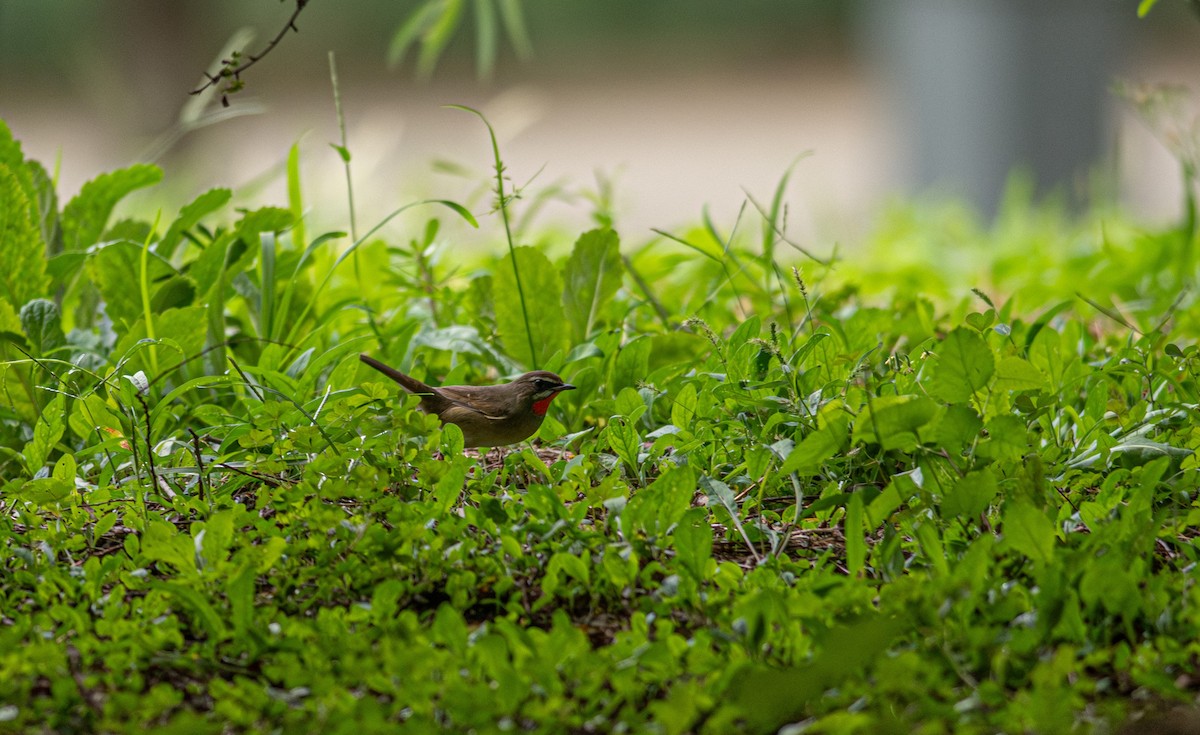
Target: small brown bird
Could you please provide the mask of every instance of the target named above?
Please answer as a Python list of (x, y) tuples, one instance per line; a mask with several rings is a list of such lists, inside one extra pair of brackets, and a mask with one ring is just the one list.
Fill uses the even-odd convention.
[(432, 387), (380, 362), (365, 354), (360, 354), (360, 360), (399, 383), (405, 390), (420, 397), (420, 411), (437, 415), (443, 424), (450, 423), (458, 425), (463, 433), (466, 447), (495, 447), (517, 443), (533, 435), (540, 427), (552, 401), (560, 392), (577, 388), (553, 373), (539, 370), (524, 374), (508, 384), (488, 386), (450, 386)]

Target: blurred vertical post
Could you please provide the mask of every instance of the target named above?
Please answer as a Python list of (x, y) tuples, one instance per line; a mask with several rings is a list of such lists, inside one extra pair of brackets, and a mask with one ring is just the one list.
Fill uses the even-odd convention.
[(1128, 24), (1137, 20), (1129, 3), (1096, 0), (867, 0), (864, 4), (865, 35), (871, 55), (880, 68), (905, 143), (909, 186), (921, 190), (936, 186), (964, 197), (986, 216), (994, 215), (1010, 173), (1018, 166), (1033, 173), (1039, 192), (1061, 187), (1070, 194), (1087, 193), (1088, 173), (1113, 146), (1105, 137), (1111, 125), (1105, 114), (1111, 85)]

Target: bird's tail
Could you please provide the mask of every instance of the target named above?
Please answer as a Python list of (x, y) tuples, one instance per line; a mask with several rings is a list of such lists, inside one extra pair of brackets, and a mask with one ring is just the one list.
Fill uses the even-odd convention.
[(432, 387), (385, 364), (365, 354), (360, 354), (360, 360), (398, 383), (409, 392), (422, 397), (436, 395)]

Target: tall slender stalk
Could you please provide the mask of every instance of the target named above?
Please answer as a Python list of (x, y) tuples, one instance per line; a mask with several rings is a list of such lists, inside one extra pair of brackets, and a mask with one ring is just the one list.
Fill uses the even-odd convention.
[(515, 249), (504, 189), (503, 179), (504, 166), (493, 127), (482, 113), (472, 108), (461, 105), (447, 105), (451, 108), (463, 110), (479, 117), (487, 127), (493, 151), (496, 177), (496, 191), (498, 199), (498, 206), (503, 222), (516, 284), (530, 352), (531, 368), (535, 370), (539, 368), (537, 351), (534, 344), (531, 325), (519, 268), (515, 254)]
[[(329, 52), (329, 79), (334, 88), (334, 108), (337, 112), (337, 131), (341, 137), (341, 145), (334, 145), (337, 155), (342, 157), (342, 165), (346, 172), (346, 195), (350, 205), (350, 239), (358, 241), (359, 237), (359, 229), (358, 220), (354, 215), (354, 181), (350, 174), (350, 149), (346, 139), (346, 115), (342, 115), (342, 91), (337, 82), (337, 62), (334, 58), (334, 52)], [(362, 279), (359, 273), (359, 258), (354, 257), (354, 274), (361, 284)]]

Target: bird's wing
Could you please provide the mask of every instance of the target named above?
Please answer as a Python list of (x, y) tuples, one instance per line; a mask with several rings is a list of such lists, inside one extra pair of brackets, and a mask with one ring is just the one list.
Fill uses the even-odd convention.
[(457, 400), (447, 398), (449, 405), (440, 412), (440, 417), (446, 422), (454, 423), (461, 418), (472, 417), (480, 417), (495, 421), (503, 420), (503, 417), (490, 415), (475, 407)]
[[(497, 403), (494, 389), (501, 386), (444, 386), (437, 389), (438, 394), (454, 406), (492, 420), (502, 420), (504, 416), (495, 414), (505, 414), (504, 406)], [(480, 407), (486, 406), (492, 409), (492, 414)]]

